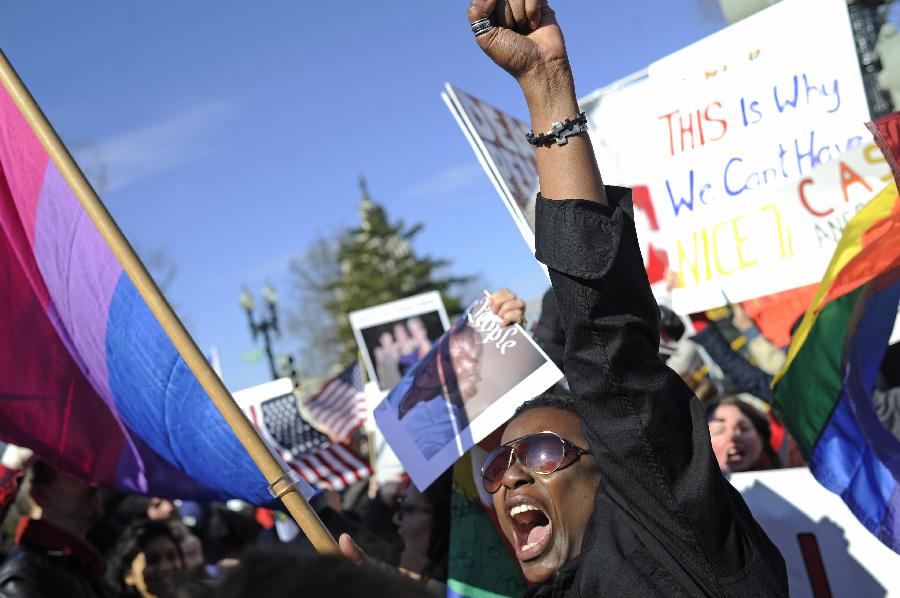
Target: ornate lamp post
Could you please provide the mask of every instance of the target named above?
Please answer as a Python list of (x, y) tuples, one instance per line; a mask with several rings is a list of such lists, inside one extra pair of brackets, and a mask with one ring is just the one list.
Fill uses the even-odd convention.
[(272, 349), (272, 333), (280, 334), (277, 313), (277, 294), (270, 284), (266, 282), (261, 292), (268, 313), (263, 315), (259, 320), (254, 319), (255, 301), (252, 295), (246, 288), (242, 289), (239, 299), (240, 305), (246, 312), (253, 340), (262, 335), (272, 378), (275, 379), (279, 378)]

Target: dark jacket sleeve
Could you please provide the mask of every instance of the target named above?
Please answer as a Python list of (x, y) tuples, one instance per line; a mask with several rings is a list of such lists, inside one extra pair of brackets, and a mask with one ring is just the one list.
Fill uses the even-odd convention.
[[(609, 207), (581, 200), (553, 201), (538, 197), (536, 224), (536, 257), (548, 266), (566, 337), (565, 373), (575, 398), (588, 442), (601, 467), (601, 491), (622, 515), (652, 558), (668, 571), (666, 575), (710, 595), (750, 595), (734, 589), (733, 582), (744, 577), (772, 579), (772, 586), (756, 584), (753, 590), (768, 595), (787, 594), (784, 561), (749, 513), (740, 496), (721, 475), (712, 452), (707, 425), (700, 403), (681, 379), (658, 358), (659, 312), (650, 290), (632, 218), (629, 214), (630, 190), (608, 186)], [(586, 539), (586, 545), (617, 547), (616, 539)]]
[(715, 325), (711, 324), (691, 339), (702, 346), (707, 352), (712, 360), (720, 366), (723, 372), (735, 385), (739, 392), (748, 392), (771, 405), (773, 398), (771, 386), (772, 376), (750, 363), (734, 350)]

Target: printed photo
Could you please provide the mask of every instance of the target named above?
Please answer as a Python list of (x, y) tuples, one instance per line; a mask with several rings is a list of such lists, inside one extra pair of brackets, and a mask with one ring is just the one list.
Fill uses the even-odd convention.
[(365, 362), (369, 379), (375, 382), (380, 390), (387, 391), (398, 385), (405, 374), (421, 359), (426, 356), (434, 344), (449, 327), (449, 321), (439, 294), (435, 291), (350, 313), (351, 325)]
[(426, 356), (411, 369), (373, 412), (379, 428), (418, 488), (422, 490), (470, 448), (506, 421), (521, 403), (541, 393), (562, 378), (562, 373), (519, 325), (501, 327), (500, 319), (492, 312), (486, 296), (473, 304), (448, 332), (435, 342)]

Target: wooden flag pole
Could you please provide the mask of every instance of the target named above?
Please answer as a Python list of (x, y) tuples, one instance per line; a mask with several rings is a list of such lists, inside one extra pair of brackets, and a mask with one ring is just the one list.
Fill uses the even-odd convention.
[(90, 218), (135, 286), (139, 293), (199, 382), (223, 416), (266, 479), (315, 548), (322, 553), (339, 553), (337, 544), (308, 503), (291, 483), (289, 475), (293, 473), (283, 462), (272, 453), (216, 374), (163, 295), (131, 246), (67, 150), (2, 51), (0, 49), (0, 79)]

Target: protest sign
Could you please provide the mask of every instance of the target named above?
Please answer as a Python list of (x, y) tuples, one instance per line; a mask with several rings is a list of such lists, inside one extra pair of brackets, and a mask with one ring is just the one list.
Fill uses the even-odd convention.
[(349, 314), (349, 319), (369, 377), (381, 391), (389, 390), (398, 384), (405, 373), (428, 352), (433, 342), (440, 337), (449, 326), (449, 321), (439, 293), (433, 291), (422, 294), (356, 311)]
[[(722, 287), (732, 300), (743, 300), (798, 286), (804, 282), (785, 274), (776, 281), (767, 278), (790, 260), (793, 271), (819, 276), (825, 265), (818, 252), (830, 254), (830, 248), (818, 248), (815, 237), (793, 238), (787, 233), (797, 228), (813, 228), (823, 216), (804, 209), (795, 193), (774, 197), (769, 191), (814, 175), (815, 168), (849, 152), (871, 137), (864, 126), (869, 115), (844, 0), (786, 0), (649, 66), (649, 90), (654, 102), (654, 133), (647, 138), (648, 158), (656, 164), (651, 191), (661, 223), (670, 240), (669, 257), (682, 276), (684, 288), (675, 290), (674, 305), (679, 312), (694, 312), (723, 305)], [(824, 183), (809, 192), (825, 190)], [(840, 185), (833, 190), (840, 196)]]
[(416, 365), (374, 410), (375, 421), (417, 487), (422, 490), (474, 445), (507, 421), (521, 403), (541, 393), (562, 378), (562, 373), (519, 325), (501, 327), (501, 319), (491, 311), (489, 297), (486, 292), (484, 297), (473, 303), (451, 329), (436, 342), (424, 359)]
[[(587, 115), (590, 129), (604, 132), (593, 137), (595, 153), (606, 183), (632, 187), (635, 223), (650, 284), (661, 283), (668, 262), (659, 224), (646, 182), (650, 179), (643, 171), (648, 162), (645, 158), (644, 138), (634, 130), (637, 123), (647, 124), (650, 111), (646, 73), (642, 72), (593, 93), (580, 104)], [(530, 129), (525, 123), (448, 83), (442, 96), (464, 133), (532, 252), (535, 248), (535, 202), (538, 186), (534, 148), (527, 143), (525, 135)]]
[(749, 192), (740, 201), (748, 208), (732, 213), (730, 218), (696, 229), (683, 229), (676, 237), (676, 253), (672, 254), (674, 269), (679, 272), (683, 287), (674, 291), (676, 309), (691, 311), (715, 299), (714, 287), (720, 303), (723, 291), (732, 301), (742, 301), (817, 282), (822, 278), (847, 222), (888, 184), (893, 184), (891, 171), (877, 146), (870, 139), (796, 181), (779, 186)]
[(838, 496), (823, 488), (805, 468), (733, 474), (729, 481), (740, 492), (755, 518), (780, 550), (787, 564), (790, 592), (792, 597), (835, 596), (898, 596), (897, 572), (900, 568), (900, 556), (888, 548), (863, 527)]
[(504, 202), (516, 225), (532, 252), (534, 252), (534, 217), (536, 193), (538, 186), (537, 167), (533, 148), (524, 138), (530, 129), (526, 124), (510, 115), (447, 83), (442, 97), (469, 141), (479, 160)]

